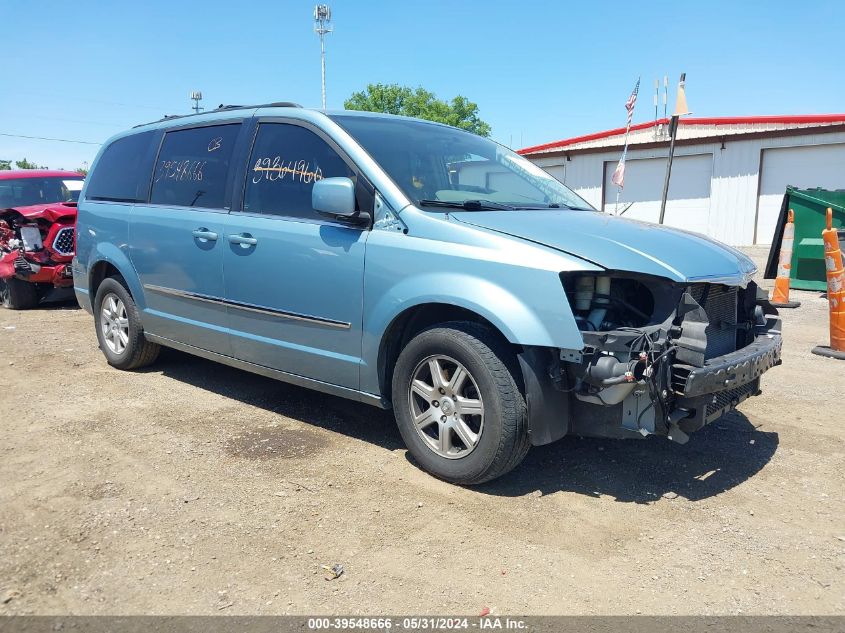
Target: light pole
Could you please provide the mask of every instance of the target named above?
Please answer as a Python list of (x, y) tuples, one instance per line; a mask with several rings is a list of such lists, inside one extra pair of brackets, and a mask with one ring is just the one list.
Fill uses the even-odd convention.
[(201, 110), (205, 110), (199, 104), (203, 97), (201, 91), (191, 91), (189, 98), (195, 102), (192, 108), (197, 115)]
[(333, 26), (331, 23), (331, 10), (329, 6), (325, 4), (317, 4), (314, 10), (314, 31), (319, 35), (321, 48), (321, 75), (322, 97), (322, 109), (326, 110), (326, 77), (325, 54), (325, 45), (324, 36), (333, 31)]

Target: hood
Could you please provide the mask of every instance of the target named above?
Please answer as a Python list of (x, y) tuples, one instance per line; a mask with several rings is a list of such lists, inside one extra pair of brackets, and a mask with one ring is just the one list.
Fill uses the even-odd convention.
[(634, 272), (664, 277), (680, 282), (691, 282), (705, 280), (735, 285), (745, 285), (757, 269), (752, 260), (736, 249), (701, 235), (659, 225), (613, 216), (599, 211), (548, 210), (457, 212), (450, 215), (458, 221), (530, 241), (573, 255), (609, 270)]
[(0, 215), (8, 210), (15, 211), (24, 217), (30, 220), (44, 219), (52, 223), (63, 220), (67, 223), (75, 223), (77, 214), (77, 203), (73, 202), (67, 202), (65, 203), (54, 203), (33, 205), (13, 207), (6, 210), (0, 210)]

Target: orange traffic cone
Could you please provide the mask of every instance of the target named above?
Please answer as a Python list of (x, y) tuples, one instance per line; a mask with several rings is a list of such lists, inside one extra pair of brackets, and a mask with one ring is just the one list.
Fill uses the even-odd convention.
[(779, 256), (779, 263), (778, 270), (771, 302), (772, 305), (779, 308), (794, 308), (800, 306), (800, 302), (789, 300), (791, 266), (794, 238), (794, 212), (791, 208), (788, 213), (788, 218), (787, 223), (784, 228), (781, 246)]
[(845, 360), (845, 272), (837, 232), (832, 227), (832, 209), (828, 207), (826, 218), (826, 229), (822, 231), (827, 279), (830, 316), (830, 346), (817, 346), (811, 351), (815, 354)]

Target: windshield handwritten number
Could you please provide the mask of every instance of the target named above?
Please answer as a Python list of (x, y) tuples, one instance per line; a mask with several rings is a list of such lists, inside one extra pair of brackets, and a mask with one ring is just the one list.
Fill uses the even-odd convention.
[(221, 137), (216, 137), (211, 140), (208, 145), (208, 152), (212, 152), (220, 148), (222, 144), (223, 138)]

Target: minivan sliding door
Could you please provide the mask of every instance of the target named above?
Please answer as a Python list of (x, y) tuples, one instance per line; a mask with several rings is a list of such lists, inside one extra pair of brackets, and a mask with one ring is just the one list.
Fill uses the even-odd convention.
[(149, 202), (136, 205), (132, 212), (130, 226), (130, 256), (140, 278), (146, 302), (145, 321), (149, 332), (185, 344), (231, 356), (227, 311), (223, 296), (223, 250), (228, 244), (224, 238), (225, 220), (231, 201), (231, 169), (241, 124), (237, 121), (170, 130), (164, 135), (156, 162)]

